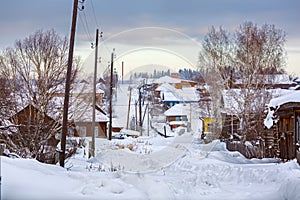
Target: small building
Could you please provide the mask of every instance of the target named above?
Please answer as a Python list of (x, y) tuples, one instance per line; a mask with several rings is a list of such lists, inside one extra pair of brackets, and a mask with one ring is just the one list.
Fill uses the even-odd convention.
[(180, 88), (182, 89), (177, 89), (173, 86), (167, 83), (164, 83), (157, 88), (155, 89), (155, 93), (161, 100), (161, 102), (163, 102), (165, 108), (168, 109), (177, 104), (182, 103), (194, 103), (199, 101), (200, 99), (200, 95), (198, 90), (197, 89), (197, 88), (189, 86), (185, 87)]
[(157, 86), (157, 87), (165, 83), (167, 83), (171, 85), (175, 88), (178, 89), (182, 89), (184, 87), (193, 87), (198, 84), (197, 83), (197, 82), (189, 80), (185, 80), (177, 78), (175, 78), (168, 76), (164, 76), (154, 81), (154, 85), (155, 83)]
[(179, 127), (186, 127), (188, 132), (191, 130), (195, 132), (202, 132), (202, 125), (203, 127), (202, 121), (200, 117), (202, 111), (199, 107), (198, 103), (180, 103), (175, 105), (166, 111), (165, 110), (164, 114), (166, 118), (166, 122), (170, 127), (172, 129)]
[(15, 142), (20, 142), (20, 140), (30, 148), (33, 147), (30, 145), (36, 145), (35, 147), (41, 146), (42, 152), (37, 156), (37, 160), (47, 163), (54, 163), (55, 159), (56, 147), (59, 142), (57, 136), (61, 126), (59, 122), (50, 116), (46, 113), (42, 112), (38, 107), (31, 103), (24, 106), (25, 107), (20, 107), (19, 111), (12, 115), (9, 120), (16, 125), (16, 129), (19, 129), (18, 134), (9, 134), (11, 140)]
[[(74, 83), (72, 88), (70, 92), (70, 96), (76, 98), (84, 100), (85, 102), (89, 104), (92, 103), (93, 93), (93, 84), (91, 84), (86, 81), (80, 81), (82, 82)], [(101, 88), (101, 84), (99, 83), (97, 84), (96, 85), (96, 89), (95, 100), (97, 105), (102, 105), (103, 98), (104, 96), (104, 92)], [(55, 93), (55, 96), (58, 97), (64, 97), (65, 93), (64, 94), (64, 89), (63, 87), (59, 90), (62, 92), (59, 92)]]
[(266, 136), (266, 152), (273, 153), (273, 155), (269, 155), (269, 157), (279, 157), (284, 160), (288, 160), (293, 159), (297, 157), (300, 144), (300, 91), (295, 91), (291, 93), (272, 99), (268, 105), (268, 113), (265, 119), (264, 124), (270, 131), (266, 131), (265, 138)]
[[(279, 88), (283, 89), (287, 89), (291, 87), (295, 87), (297, 84), (295, 80), (294, 82), (288, 74), (268, 74), (266, 75), (258, 75), (257, 79), (253, 79), (251, 84), (247, 83), (246, 82), (245, 84), (243, 79), (238, 79), (234, 80), (232, 85), (230, 86), (233, 88), (245, 88), (245, 86), (251, 87), (254, 86), (258, 87), (257, 86), (266, 88), (271, 89)], [(257, 81), (262, 80), (264, 81), (259, 82)]]
[(187, 127), (188, 123), (188, 116), (189, 116), (191, 111), (190, 109), (190, 105), (184, 104), (178, 104), (167, 110), (164, 114), (166, 117), (166, 123), (170, 125), (171, 130), (180, 126), (185, 127)]
[[(71, 97), (69, 104), (69, 112), (68, 119), (70, 124), (71, 122), (74, 127), (72, 132), (70, 129), (71, 136), (88, 137), (92, 137), (93, 135), (92, 125), (93, 117), (93, 108), (91, 103), (88, 103), (82, 99), (78, 98)], [(105, 138), (107, 137), (107, 126), (108, 118), (105, 113), (100, 107), (96, 106), (95, 113), (95, 136)], [(64, 98), (58, 97), (53, 98), (53, 104), (54, 109), (51, 110), (51, 115), (55, 118), (61, 118), (62, 111), (63, 107), (63, 102)]]

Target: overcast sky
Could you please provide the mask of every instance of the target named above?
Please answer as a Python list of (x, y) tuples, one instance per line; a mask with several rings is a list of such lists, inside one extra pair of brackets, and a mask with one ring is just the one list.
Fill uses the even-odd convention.
[[(119, 61), (128, 59), (129, 65), (160, 64), (175, 68), (184, 65), (184, 67), (190, 64), (196, 65), (199, 46), (195, 43), (200, 44), (203, 37), (211, 26), (220, 26), (229, 31), (233, 31), (240, 25), (246, 21), (251, 21), (259, 26), (265, 23), (272, 24), (286, 32), (288, 60), (287, 71), (300, 76), (300, 28), (299, 24), (300, 16), (300, 0), (294, 0), (198, 0), (122, 0), (118, 1), (106, 0), (86, 0), (84, 12), (79, 10), (78, 15), (76, 38), (76, 54), (88, 60), (88, 55), (94, 54), (89, 44), (94, 41), (95, 29), (99, 26), (100, 30), (104, 32), (103, 37), (104, 42), (102, 56), (102, 65), (106, 65), (109, 60), (109, 53), (112, 48), (116, 48), (116, 54), (124, 56)], [(70, 37), (71, 16), (73, 0), (53, 0), (49, 1), (33, 0), (7, 0), (1, 2), (0, 11), (0, 49), (13, 45), (16, 39), (22, 39), (40, 29), (48, 30), (54, 28), (58, 33)], [(153, 53), (153, 57), (142, 59), (142, 57)], [(175, 56), (180, 59), (167, 58), (167, 54)], [(154, 48), (141, 51), (144, 46)], [(134, 61), (137, 57), (145, 62)], [(161, 27), (159, 28), (150, 28), (140, 29), (144, 27)]]

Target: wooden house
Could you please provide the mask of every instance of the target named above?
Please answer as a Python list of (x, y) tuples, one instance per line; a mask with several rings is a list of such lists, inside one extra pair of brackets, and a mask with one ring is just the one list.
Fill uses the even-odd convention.
[(284, 160), (288, 160), (296, 158), (298, 153), (300, 141), (300, 91), (296, 91), (294, 92), (271, 100), (268, 106), (269, 111), (264, 123), (269, 130), (265, 134), (266, 148), (266, 152), (268, 152), (270, 157), (279, 157)]
[(16, 125), (19, 130), (18, 134), (11, 134), (12, 140), (18, 143), (21, 137), (22, 139), (22, 143), (29, 148), (33, 147), (31, 143), (42, 143), (41, 147), (43, 151), (37, 159), (38, 160), (47, 163), (54, 163), (55, 159), (55, 153), (56, 147), (59, 142), (57, 135), (60, 130), (60, 123), (56, 120), (48, 115), (48, 114), (43, 112), (36, 106), (32, 104), (28, 104), (28, 105), (21, 109), (10, 118), (11, 122)]
[(185, 127), (189, 130), (199, 131), (200, 132), (202, 128), (202, 122), (200, 118), (201, 109), (199, 107), (198, 103), (180, 103), (175, 105), (166, 111), (165, 110), (164, 114), (166, 118), (166, 123), (170, 126), (171, 130), (178, 127)]
[[(284, 89), (288, 89), (297, 85), (297, 82), (293, 80), (291, 80), (290, 76), (286, 74), (268, 74), (266, 75), (260, 75), (259, 74), (258, 79), (254, 79), (252, 83), (250, 84), (246, 82), (245, 84), (244, 81), (246, 80), (241, 79), (237, 79), (232, 81), (231, 88), (240, 88), (251, 87), (255, 88), (255, 87), (272, 89), (279, 88)], [(260, 80), (264, 80), (260, 82), (259, 83)]]
[(187, 127), (188, 119), (189, 114), (190, 116), (190, 106), (186, 104), (178, 104), (167, 110), (164, 114), (166, 117), (166, 121), (169, 125), (171, 129), (172, 130), (180, 126), (185, 127)]
[[(93, 112), (93, 108), (91, 103), (87, 103), (84, 99), (71, 97), (69, 104), (69, 113), (68, 117), (71, 124), (72, 123), (73, 127), (70, 131), (71, 136), (87, 137), (91, 137), (93, 134), (92, 126)], [(95, 133), (96, 137), (100, 137), (104, 138), (107, 137), (107, 126), (108, 118), (105, 113), (100, 107), (96, 106), (95, 113)], [(62, 114), (63, 102), (64, 98), (58, 97), (53, 98), (53, 103), (55, 108), (51, 111), (53, 118), (58, 117)]]
[(167, 83), (171, 85), (175, 88), (177, 89), (181, 89), (185, 87), (195, 87), (197, 84), (197, 82), (189, 80), (185, 80), (177, 78), (175, 78), (168, 76), (164, 76), (154, 81), (154, 83), (156, 86), (157, 87), (165, 83)]
[(19, 129), (21, 133), (28, 134), (34, 133), (38, 131), (41, 132), (45, 133), (49, 133), (50, 137), (47, 138), (47, 144), (55, 146), (58, 144), (58, 140), (55, 137), (56, 132), (52, 132), (53, 128), (59, 123), (54, 119), (45, 113), (42, 113), (37, 107), (32, 104), (29, 104), (23, 108), (18, 112), (11, 117), (10, 120), (13, 124), (21, 125), (23, 126), (19, 126)]
[[(93, 85), (89, 83), (86, 81), (82, 81), (78, 83), (76, 83), (74, 84), (72, 89), (70, 92), (70, 96), (76, 98), (78, 98), (89, 104), (92, 103), (93, 93)], [(97, 105), (102, 105), (102, 103), (104, 95), (104, 91), (100, 88), (101, 86), (101, 84), (99, 83), (97, 84), (96, 85), (96, 89), (95, 100)], [(62, 87), (61, 91), (63, 92), (58, 92), (54, 95), (57, 97), (64, 97), (64, 91)]]
[(194, 103), (199, 101), (200, 99), (200, 95), (198, 90), (197, 89), (197, 88), (189, 86), (188, 87), (184, 87), (180, 89), (175, 88), (175, 87), (168, 83), (164, 83), (157, 88), (155, 90), (156, 95), (160, 95), (158, 97), (164, 105), (165, 108), (168, 109), (177, 104), (182, 103)]

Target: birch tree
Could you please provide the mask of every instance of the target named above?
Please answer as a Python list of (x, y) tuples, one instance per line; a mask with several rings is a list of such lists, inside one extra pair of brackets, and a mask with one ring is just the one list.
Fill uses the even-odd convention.
[[(242, 140), (252, 140), (261, 134), (263, 130), (262, 122), (264, 107), (269, 98), (268, 90), (268, 83), (272, 82), (275, 74), (284, 72), (283, 68), (285, 64), (285, 52), (284, 48), (285, 40), (285, 33), (280, 29), (275, 28), (275, 26), (266, 24), (260, 27), (250, 22), (244, 22), (233, 34), (229, 35), (222, 29), (217, 30), (212, 28), (205, 38), (202, 47), (199, 58), (199, 64), (206, 69), (208, 75), (205, 80), (209, 80), (210, 77), (215, 80), (210, 84), (226, 89), (234, 88), (240, 92), (232, 92), (232, 99), (239, 104), (231, 109), (236, 109), (236, 114), (241, 123), (240, 132), (243, 135)], [(235, 80), (240, 81), (235, 83)], [(216, 89), (211, 91), (217, 91)]]

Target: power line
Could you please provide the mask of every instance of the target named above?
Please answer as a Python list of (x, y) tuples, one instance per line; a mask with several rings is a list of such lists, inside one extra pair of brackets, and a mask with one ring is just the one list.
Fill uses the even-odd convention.
[(94, 42), (93, 41), (89, 32), (80, 14), (79, 13), (79, 18), (82, 25), (87, 36), (90, 43)]
[(85, 11), (83, 10), (84, 21), (88, 32), (89, 38), (92, 38), (89, 30), (89, 26), (87, 21)]
[(93, 13), (95, 22), (97, 27), (100, 27), (95, 14), (95, 8), (94, 10), (93, 0), (91, 0), (92, 11)]

